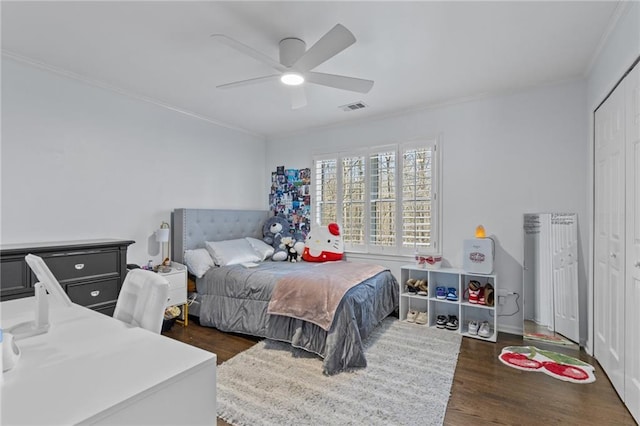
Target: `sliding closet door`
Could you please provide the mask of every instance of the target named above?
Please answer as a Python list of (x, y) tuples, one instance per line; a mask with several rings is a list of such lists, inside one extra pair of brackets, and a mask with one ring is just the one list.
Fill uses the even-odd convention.
[(625, 162), (624, 154), (625, 128), (625, 94), (620, 85), (599, 108), (595, 114), (595, 168), (594, 172), (595, 186), (594, 201), (595, 205), (594, 290), (594, 349), (596, 357), (606, 372), (618, 393), (624, 398), (625, 314), (624, 256), (625, 242), (624, 196)]
[(626, 236), (626, 312), (625, 399), (626, 405), (636, 420), (640, 422), (640, 311), (638, 307), (640, 300), (640, 167), (640, 66), (636, 65), (634, 69), (625, 79), (626, 105)]

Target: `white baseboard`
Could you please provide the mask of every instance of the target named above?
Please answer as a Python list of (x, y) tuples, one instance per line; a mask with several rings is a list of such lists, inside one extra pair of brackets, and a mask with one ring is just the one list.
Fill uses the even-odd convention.
[(501, 332), (522, 336), (523, 334), (523, 328), (510, 325), (499, 325), (498, 327), (498, 331)]

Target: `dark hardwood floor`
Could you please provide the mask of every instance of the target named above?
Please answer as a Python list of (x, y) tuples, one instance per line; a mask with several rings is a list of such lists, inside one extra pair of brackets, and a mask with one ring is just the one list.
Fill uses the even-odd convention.
[[(521, 336), (500, 333), (496, 344), (469, 338), (463, 338), (444, 425), (483, 425), (487, 424), (508, 425), (637, 425), (625, 407), (597, 362), (583, 351), (578, 353), (571, 349), (564, 349), (560, 346), (546, 345), (536, 342), (535, 346), (569, 354), (593, 365), (596, 369), (596, 382), (583, 385), (560, 381), (542, 373), (525, 372), (504, 366), (497, 358), (504, 346), (523, 344)], [(190, 318), (188, 328), (177, 324), (168, 332), (162, 333), (167, 336), (215, 353), (219, 364), (254, 345), (260, 339), (246, 336), (226, 333), (199, 325), (197, 318)], [(420, 391), (416, 390), (416, 409), (420, 409)], [(227, 425), (224, 421), (218, 419), (218, 425)]]

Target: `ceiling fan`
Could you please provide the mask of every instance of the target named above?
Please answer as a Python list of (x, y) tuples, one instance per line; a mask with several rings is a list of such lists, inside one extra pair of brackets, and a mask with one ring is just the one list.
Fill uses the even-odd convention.
[(226, 89), (249, 85), (278, 79), (284, 84), (290, 86), (292, 110), (303, 107), (307, 104), (306, 95), (302, 84), (306, 82), (361, 93), (369, 93), (375, 81), (311, 71), (316, 67), (344, 50), (356, 41), (354, 35), (341, 24), (337, 24), (310, 48), (306, 51), (306, 44), (303, 40), (296, 38), (285, 38), (279, 42), (279, 62), (234, 39), (222, 34), (212, 34), (212, 38), (272, 67), (280, 73), (220, 85), (216, 88)]

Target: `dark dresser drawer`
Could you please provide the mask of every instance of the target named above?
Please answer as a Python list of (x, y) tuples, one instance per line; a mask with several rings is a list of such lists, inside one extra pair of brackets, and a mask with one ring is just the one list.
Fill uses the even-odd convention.
[(119, 285), (119, 277), (111, 279), (73, 284), (68, 284), (66, 287), (67, 293), (72, 301), (83, 306), (91, 307), (109, 302), (114, 302), (118, 299)]
[(94, 276), (115, 275), (119, 274), (118, 252), (114, 251), (66, 253), (63, 255), (53, 255), (44, 259), (54, 275), (60, 281), (72, 280)]
[(15, 259), (4, 259), (0, 264), (0, 287), (3, 293), (7, 293), (8, 294), (23, 291), (27, 288), (26, 271), (23, 258), (17, 258)]

